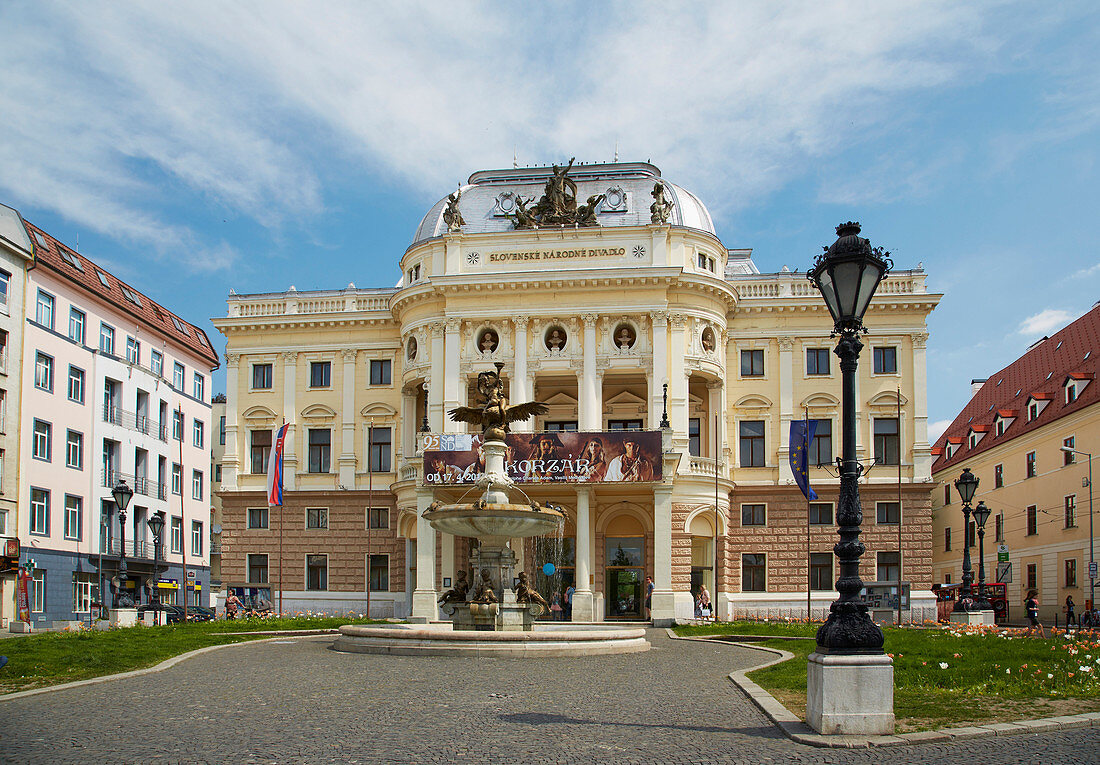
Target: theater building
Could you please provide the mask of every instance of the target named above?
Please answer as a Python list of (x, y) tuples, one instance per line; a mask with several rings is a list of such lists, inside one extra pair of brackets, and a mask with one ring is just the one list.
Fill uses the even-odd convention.
[[(468, 563), (469, 541), (437, 533), (420, 516), (431, 502), (470, 499), (477, 458), (477, 439), (445, 413), (477, 402), (476, 375), (501, 363), (510, 402), (545, 401), (550, 412), (513, 427), (511, 471), (530, 500), (562, 506), (569, 520), (560, 538), (515, 543), (517, 556), (547, 597), (574, 585), (573, 620), (644, 619), (644, 577), (654, 578), (652, 618), (660, 621), (693, 616), (693, 594), (705, 584), (724, 618), (748, 612), (805, 615), (808, 588), (817, 616), (834, 599), (837, 478), (824, 467), (810, 470), (820, 500), (808, 507), (788, 464), (790, 421), (806, 417), (820, 421), (811, 462), (831, 463), (839, 452), (840, 378), (826, 305), (801, 272), (760, 273), (749, 249), (730, 249), (718, 239), (705, 204), (646, 162), (482, 171), (426, 213), (406, 252), (393, 255), (402, 275), (397, 287), (230, 295), (227, 316), (214, 322), (227, 339), (226, 449), (222, 467), (222, 578), (227, 587), (284, 601), (283, 610), (364, 611), (369, 583), (372, 615), (436, 619), (436, 600)], [(927, 292), (922, 269), (896, 270), (883, 282), (865, 320), (869, 328), (858, 379), (860, 457), (879, 461), (863, 482), (865, 580), (897, 579), (900, 538), (904, 580), (911, 582), (917, 619), (931, 616), (930, 450), (926, 433), (925, 359), (926, 319), (940, 297)], [(285, 449), (285, 505), (268, 509), (263, 488), (272, 430), (283, 422), (291, 423)], [(576, 463), (597, 440), (608, 464), (595, 474)], [(530, 464), (540, 449), (571, 464), (556, 471)], [(791, 253), (791, 263), (810, 265), (814, 253)], [(632, 447), (621, 431), (644, 431)]]

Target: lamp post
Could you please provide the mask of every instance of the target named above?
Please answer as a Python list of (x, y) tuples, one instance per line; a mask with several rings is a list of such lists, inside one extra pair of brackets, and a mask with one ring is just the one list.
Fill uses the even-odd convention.
[(968, 612), (976, 609), (973, 597), (973, 573), (971, 565), (969, 523), (972, 510), (971, 503), (979, 483), (979, 479), (973, 475), (969, 468), (964, 468), (963, 472), (955, 482), (955, 486), (963, 506), (962, 510), (964, 515), (964, 551), (962, 567), (962, 585), (959, 598), (955, 601), (953, 612)]
[(858, 236), (861, 230), (858, 223), (849, 222), (836, 227), (838, 239), (818, 257), (808, 277), (823, 296), (834, 322), (834, 333), (840, 337), (834, 352), (839, 358), (842, 375), (842, 455), (839, 460), (840, 488), (837, 513), (840, 540), (833, 549), (840, 562), (840, 575), (835, 585), (840, 597), (831, 605), (829, 618), (818, 630), (816, 638), (818, 653), (839, 654), (881, 654), (884, 641), (883, 631), (869, 617), (866, 605), (858, 600), (863, 583), (859, 576), (859, 560), (866, 547), (859, 540), (862, 515), (857, 482), (863, 470), (856, 457), (856, 421), (855, 378), (859, 354), (863, 346), (857, 335), (865, 331), (863, 317), (880, 282), (892, 266), (888, 253), (871, 246), (869, 240)]
[(992, 610), (992, 606), (987, 597), (985, 583), (984, 552), (985, 525), (992, 511), (980, 500), (978, 504), (973, 510), (973, 514), (977, 528), (977, 532), (979, 543), (978, 597), (974, 605), (975, 610)]
[(165, 520), (163, 511), (158, 511), (146, 522), (153, 536), (154, 546), (154, 562), (152, 591), (154, 595), (154, 624), (159, 625), (160, 619), (160, 596), (158, 580), (160, 549)]
[(1092, 576), (1092, 563), (1095, 561), (1093, 507), (1092, 454), (1087, 452), (1077, 450), (1071, 447), (1063, 446), (1062, 451), (1067, 453), (1085, 455), (1088, 459), (1088, 479), (1087, 477), (1089, 492), (1089, 542), (1090, 564), (1090, 608), (1096, 608), (1095, 601), (1095, 577)]
[(126, 484), (125, 480), (120, 479), (111, 492), (113, 500), (118, 510), (120, 522), (120, 557), (118, 577), (119, 581), (113, 596), (113, 607), (118, 608), (123, 579), (127, 570), (125, 551), (125, 531), (126, 511), (133, 495), (132, 489)]

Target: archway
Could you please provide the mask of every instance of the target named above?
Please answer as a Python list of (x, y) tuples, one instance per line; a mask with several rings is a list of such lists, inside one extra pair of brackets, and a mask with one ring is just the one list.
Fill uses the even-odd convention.
[(643, 619), (645, 612), (644, 593), (645, 527), (636, 517), (623, 513), (611, 519), (604, 532), (606, 619)]

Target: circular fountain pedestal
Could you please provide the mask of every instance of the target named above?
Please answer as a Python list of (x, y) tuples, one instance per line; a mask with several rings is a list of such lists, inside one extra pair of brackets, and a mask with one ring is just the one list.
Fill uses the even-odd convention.
[(433, 623), (428, 625), (395, 625), (391, 628), (366, 625), (347, 625), (340, 627), (340, 634), (332, 647), (337, 651), (358, 653), (400, 655), (500, 656), (553, 657), (629, 653), (649, 650), (650, 645), (645, 638), (645, 630), (641, 628), (617, 628), (603, 625), (537, 624), (534, 629), (523, 631), (461, 631), (452, 629), (450, 624)]

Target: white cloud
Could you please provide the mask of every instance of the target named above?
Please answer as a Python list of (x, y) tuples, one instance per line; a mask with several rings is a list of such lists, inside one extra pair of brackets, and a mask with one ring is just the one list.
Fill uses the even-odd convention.
[(1100, 273), (1100, 262), (1089, 267), (1078, 270), (1072, 275), (1071, 279), (1087, 278), (1096, 274)]
[(1065, 310), (1059, 309), (1047, 309), (1028, 317), (1022, 321), (1017, 331), (1020, 335), (1031, 336), (1045, 335), (1061, 328), (1072, 320), (1074, 316)]
[[(716, 211), (747, 205), (801, 176), (819, 160), (897, 126), (914, 97), (981, 81), (1011, 36), (996, 27), (1004, 13), (1003, 3), (907, 3), (713, 4), (620, 3), (609, 7), (469, 4), (328, 2), (324, 6), (254, 1), (234, 4), (15, 3), (0, 12), (0, 113), (5, 114), (5, 139), (0, 146), (0, 191), (55, 210), (75, 222), (184, 255), (198, 264), (224, 264), (218, 243), (193, 248), (195, 233), (166, 222), (182, 194), (271, 228), (307, 218), (325, 208), (325, 189), (351, 167), (426, 195), (441, 195), (474, 169), (506, 166), (514, 146), (522, 163), (610, 159), (617, 142), (621, 159), (652, 158), (671, 177), (703, 195)], [(925, 186), (936, 170), (897, 157), (860, 187), (822, 190), (833, 201), (888, 197)]]
[(931, 445), (935, 443), (951, 424), (952, 420), (947, 420), (946, 419), (932, 422), (928, 424), (928, 441)]

